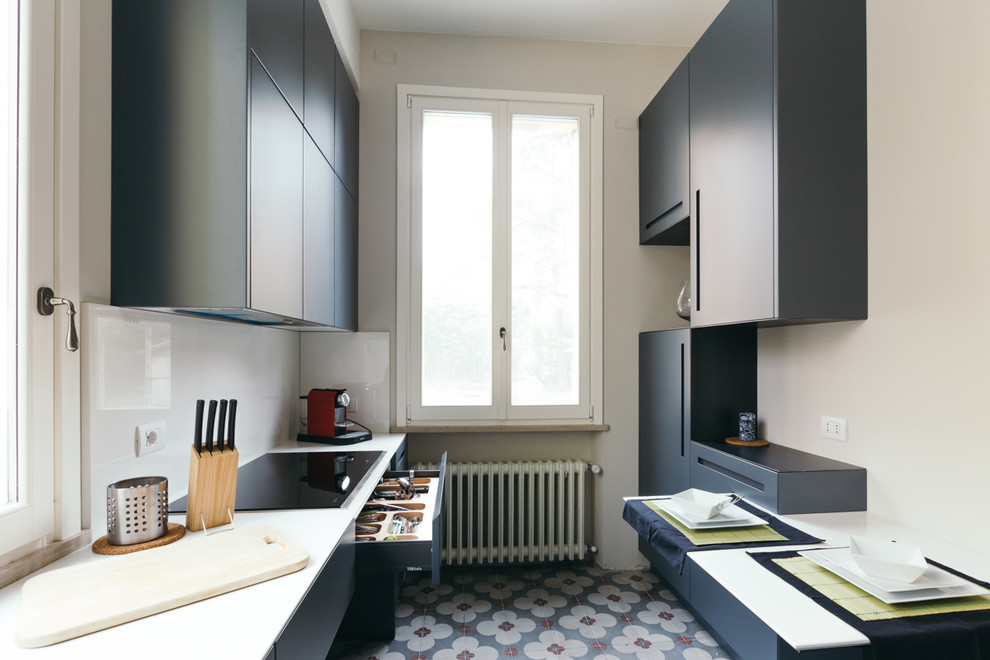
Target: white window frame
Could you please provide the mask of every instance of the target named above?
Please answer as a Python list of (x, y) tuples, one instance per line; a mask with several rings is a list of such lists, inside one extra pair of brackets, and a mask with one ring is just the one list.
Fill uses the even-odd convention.
[(79, 277), (80, 69), (81, 3), (50, 0), (21, 0), (21, 67), (19, 105), (18, 250), (18, 364), (27, 365), (18, 384), (17, 450), (18, 454), (18, 501), (0, 511), (0, 565), (44, 548), (44, 555), (35, 565), (49, 561), (88, 540), (88, 533), (81, 534), (83, 516), (80, 429), (80, 375), (79, 352), (69, 353), (64, 346), (68, 320), (63, 307), (57, 307), (54, 315), (46, 318), (36, 312), (36, 291), (45, 285), (54, 289), (55, 295), (79, 302)]
[[(603, 97), (598, 95), (510, 91), (399, 84), (397, 88), (397, 248), (396, 303), (396, 421), (400, 428), (459, 426), (495, 427), (581, 425), (597, 426), (603, 423), (602, 391), (603, 283), (602, 239), (603, 212), (602, 191)], [(581, 367), (580, 402), (575, 406), (509, 406), (507, 374), (496, 364), (494, 402), (487, 408), (423, 408), (419, 403), (418, 367), (420, 338), (417, 334), (415, 295), (418, 240), (413, 234), (413, 211), (418, 195), (414, 189), (418, 174), (413, 158), (415, 134), (413, 121), (423, 104), (429, 105), (432, 98), (442, 107), (447, 98), (465, 102), (494, 102), (521, 107), (528, 103), (542, 105), (531, 108), (533, 114), (547, 114), (554, 104), (566, 107), (571, 115), (577, 106), (583, 106), (588, 117), (580, 139), (588, 140), (589, 160), (581, 176), (586, 177), (587, 187), (581, 193), (587, 195), (587, 240), (582, 242), (582, 277), (588, 277), (587, 303), (583, 308), (581, 332), (587, 335)], [(495, 260), (504, 259), (504, 246), (496, 247)], [(507, 153), (495, 156), (497, 168), (500, 159), (509, 158)], [(493, 331), (493, 345), (500, 342)]]

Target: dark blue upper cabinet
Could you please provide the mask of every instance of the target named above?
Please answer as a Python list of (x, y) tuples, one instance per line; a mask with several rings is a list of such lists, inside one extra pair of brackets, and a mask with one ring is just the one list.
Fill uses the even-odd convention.
[(689, 61), (687, 56), (675, 70), (639, 118), (639, 172), (640, 244), (675, 245), (687, 245), (689, 241)]
[(304, 9), (303, 0), (248, 0), (249, 45), (299, 119), (305, 122), (304, 111)]
[(304, 108), (305, 108), (305, 128), (332, 167), (335, 163), (335, 86), (336, 48), (328, 25), (318, 0), (305, 0)]
[(335, 156), (333, 160), (334, 169), (348, 191), (356, 199), (358, 195), (358, 151), (359, 129), (359, 102), (338, 51), (335, 60), (336, 64), (335, 71), (336, 95), (335, 100)]
[(690, 52), (689, 82), (692, 326), (754, 322), (770, 325), (867, 318), (866, 38), (864, 0), (731, 0)]

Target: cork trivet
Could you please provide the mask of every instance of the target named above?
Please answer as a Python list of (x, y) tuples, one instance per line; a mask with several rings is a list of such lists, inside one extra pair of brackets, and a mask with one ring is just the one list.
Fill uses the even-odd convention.
[(751, 441), (743, 441), (738, 437), (728, 437), (724, 441), (731, 445), (749, 447), (764, 447), (769, 445), (770, 443), (763, 439), (759, 439)]
[(162, 546), (175, 542), (184, 536), (186, 529), (183, 525), (175, 523), (168, 523), (168, 530), (166, 534), (156, 539), (142, 543), (127, 545), (113, 545), (109, 544), (107, 536), (103, 536), (93, 543), (92, 548), (94, 553), (106, 555), (121, 555)]

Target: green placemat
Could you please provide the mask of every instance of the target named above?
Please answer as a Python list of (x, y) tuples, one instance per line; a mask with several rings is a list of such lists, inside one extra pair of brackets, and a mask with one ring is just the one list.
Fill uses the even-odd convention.
[(722, 544), (763, 542), (776, 541), (784, 541), (788, 539), (772, 529), (767, 524), (741, 527), (695, 530), (689, 529), (657, 505), (655, 500), (645, 501), (645, 505), (656, 513), (669, 523), (695, 545), (700, 546)]
[(876, 621), (931, 614), (985, 610), (990, 609), (990, 596), (972, 596), (960, 598), (933, 600), (899, 604), (888, 604), (864, 591), (853, 584), (804, 557), (772, 559), (775, 563), (863, 621)]

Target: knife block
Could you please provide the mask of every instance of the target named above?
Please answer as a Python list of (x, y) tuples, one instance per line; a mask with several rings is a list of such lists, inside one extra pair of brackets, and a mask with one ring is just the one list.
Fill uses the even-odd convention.
[(204, 450), (199, 454), (193, 446), (191, 453), (189, 484), (186, 517), (186, 526), (189, 531), (197, 531), (231, 523), (235, 505), (238, 459), (238, 451), (234, 449), (215, 450), (212, 453)]

